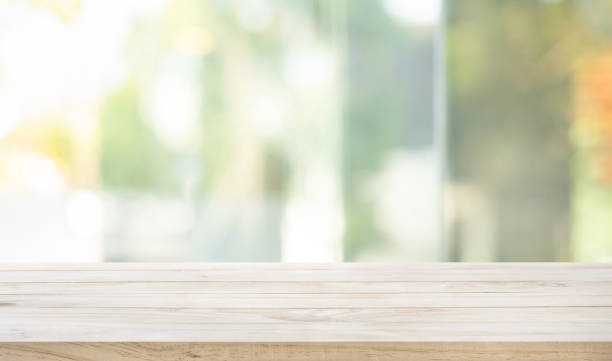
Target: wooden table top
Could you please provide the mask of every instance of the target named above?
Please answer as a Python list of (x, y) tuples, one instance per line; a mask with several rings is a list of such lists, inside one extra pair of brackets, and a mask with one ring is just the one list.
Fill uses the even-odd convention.
[(0, 342), (244, 342), (248, 343), (357, 342), (612, 342), (612, 264), (520, 263), (319, 264), (179, 264), (114, 263), (110, 264), (21, 265), (0, 264)]

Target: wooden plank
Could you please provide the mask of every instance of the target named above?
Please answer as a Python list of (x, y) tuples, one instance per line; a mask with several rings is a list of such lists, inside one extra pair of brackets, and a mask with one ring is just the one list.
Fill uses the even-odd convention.
[(428, 322), (450, 323), (459, 322), (513, 322), (517, 323), (546, 322), (553, 323), (561, 320), (565, 322), (612, 322), (612, 307), (576, 307), (569, 310), (565, 307), (548, 307), (544, 310), (540, 307), (482, 307), (464, 308), (417, 307), (413, 308), (323, 308), (319, 309), (297, 308), (218, 308), (214, 309), (202, 308), (68, 308), (61, 309), (51, 308), (20, 308), (14, 311), (2, 313), (3, 325), (33, 322), (50, 324), (60, 322), (76, 326), (85, 326), (102, 322), (112, 324), (122, 323), (129, 319), (139, 320), (143, 328), (148, 324), (183, 323), (229, 324), (252, 323), (258, 324), (304, 322), (354, 322), (358, 323), (377, 322), (383, 323)]
[(589, 264), (519, 263), (482, 264), (464, 263), (438, 263), (434, 265), (425, 263), (403, 264), (384, 264), (352, 263), (332, 265), (326, 264), (269, 264), (263, 263), (239, 264), (145, 264), (140, 267), (124, 263), (103, 265), (36, 265), (13, 267), (9, 264), (0, 265), (0, 283), (22, 283), (43, 280), (47, 282), (114, 282), (128, 280), (146, 282), (194, 282), (209, 281), (232, 282), (236, 281), (255, 282), (281, 281), (286, 282), (315, 282), (319, 281), (332, 282), (395, 282), (422, 281), (435, 282), (458, 281), (534, 281), (533, 271), (537, 271), (537, 281), (612, 281), (612, 265), (604, 263)]
[(70, 294), (19, 296), (0, 296), (0, 308), (10, 311), (11, 307), (40, 308), (167, 308), (286, 308), (307, 308), (311, 309), (348, 307), (361, 309), (366, 308), (434, 307), (471, 307), (607, 307), (612, 305), (612, 295), (600, 295), (568, 294), (561, 297), (557, 294), (521, 294), (517, 293), (449, 294), (424, 293), (414, 294), (361, 294), (354, 294), (220, 294), (181, 294), (176, 296), (168, 295), (101, 295), (91, 296)]
[(74, 282), (10, 282), (0, 283), (0, 296), (15, 296), (32, 295), (47, 296), (56, 294), (87, 295), (91, 296), (112, 294), (149, 295), (172, 294), (297, 294), (374, 294), (378, 293), (391, 294), (410, 294), (429, 293), (444, 294), (467, 293), (489, 293), (548, 294), (567, 295), (576, 293), (594, 295), (612, 295), (612, 281), (463, 281), (441, 282), (437, 281), (371, 282), (334, 282), (312, 281), (278, 282), (274, 281), (260, 282), (228, 281), (194, 281), (198, 283), (177, 281), (173, 282), (107, 281), (109, 282), (78, 282), (79, 287), (74, 287)]
[(580, 342), (568, 343), (465, 343), (456, 342), (444, 343), (433, 343), (419, 342), (417, 343), (271, 343), (267, 344), (255, 343), (67, 343), (8, 343), (0, 344), (0, 361), (154, 361), (184, 361), (195, 360), (218, 361), (386, 361), (505, 361), (511, 360), (532, 361), (612, 361), (612, 343), (584, 343)]
[(528, 323), (512, 322), (413, 322), (409, 323), (357, 322), (290, 322), (268, 323), (174, 323), (170, 325), (154, 324), (148, 323), (143, 320), (134, 320), (129, 323), (111, 323), (103, 321), (92, 323), (69, 324), (62, 322), (58, 325), (35, 322), (16, 323), (12, 322), (3, 322), (3, 328), (0, 332), (0, 340), (17, 340), (36, 342), (124, 342), (194, 342), (257, 342), (320, 342), (324, 339), (329, 342), (368, 342), (372, 341), (387, 342), (451, 342), (458, 341), (481, 342), (515, 341), (532, 342), (546, 342), (552, 340), (556, 342), (609, 342), (612, 329), (610, 322), (532, 322)]

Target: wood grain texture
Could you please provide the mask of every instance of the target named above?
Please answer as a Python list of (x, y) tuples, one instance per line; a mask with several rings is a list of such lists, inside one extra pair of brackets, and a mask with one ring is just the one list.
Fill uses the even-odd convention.
[(57, 361), (140, 360), (331, 360), (612, 360), (612, 264), (512, 263), (335, 264), (117, 264), (25, 265), (0, 265), (0, 360), (52, 360)]
[(449, 343), (199, 343), (0, 343), (0, 361), (201, 361), (395, 361), (508, 361), (512, 360), (529, 361), (612, 361), (612, 344), (608, 343), (482, 343), (474, 342), (454, 343)]

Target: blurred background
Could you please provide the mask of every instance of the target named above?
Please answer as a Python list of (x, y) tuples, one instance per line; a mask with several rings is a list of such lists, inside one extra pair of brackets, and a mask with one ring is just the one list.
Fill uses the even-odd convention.
[(179, 261), (612, 261), (612, 16), (612, 1), (605, 0), (73, 0), (0, 0), (0, 262)]

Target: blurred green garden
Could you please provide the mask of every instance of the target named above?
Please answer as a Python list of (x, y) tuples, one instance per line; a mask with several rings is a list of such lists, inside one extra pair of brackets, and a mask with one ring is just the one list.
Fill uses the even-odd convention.
[(612, 18), (612, 3), (605, 0), (283, 0), (128, 0), (119, 2), (95, 0), (0, 0), (0, 261), (439, 261), (604, 261), (612, 259)]

